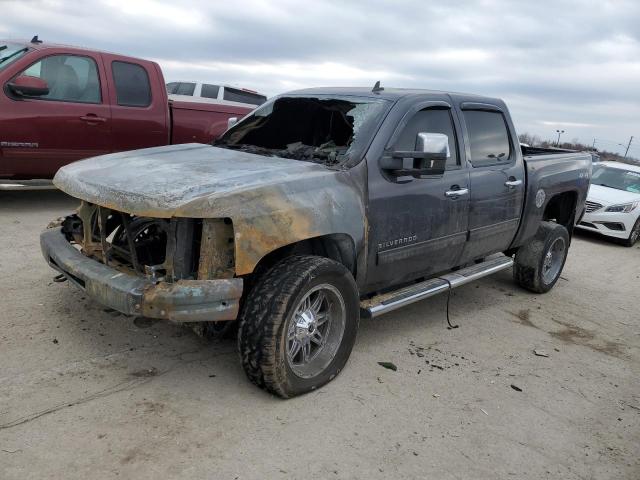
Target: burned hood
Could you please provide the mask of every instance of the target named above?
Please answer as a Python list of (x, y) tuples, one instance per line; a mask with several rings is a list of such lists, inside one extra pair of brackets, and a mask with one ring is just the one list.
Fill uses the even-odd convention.
[[(210, 197), (223, 198), (242, 192), (254, 192), (273, 184), (322, 182), (321, 178), (336, 173), (323, 166), (307, 162), (258, 155), (200, 144), (184, 144), (164, 147), (158, 147), (101, 156), (77, 162), (61, 168), (53, 180), (56, 187), (74, 197), (96, 204), (138, 215), (157, 217), (188, 216), (198, 216), (202, 218), (220, 215)], [(205, 203), (211, 211), (190, 211), (189, 205), (195, 208), (199, 202)]]
[(70, 195), (89, 202), (116, 210), (147, 217), (230, 218), (233, 225), (236, 275), (250, 274), (260, 260), (277, 249), (304, 240), (329, 235), (338, 235), (348, 243), (354, 252), (362, 250), (366, 236), (366, 217), (364, 205), (366, 176), (364, 163), (349, 170), (332, 170), (324, 166), (308, 162), (258, 155), (197, 144), (188, 144), (170, 147), (161, 147), (91, 158), (62, 168), (54, 179), (55, 185)]

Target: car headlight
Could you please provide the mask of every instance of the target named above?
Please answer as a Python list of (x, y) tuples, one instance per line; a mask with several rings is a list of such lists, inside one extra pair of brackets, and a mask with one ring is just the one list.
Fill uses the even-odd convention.
[(640, 203), (640, 200), (635, 202), (625, 204), (615, 205), (610, 206), (605, 209), (605, 212), (610, 212), (627, 213), (632, 211), (637, 208)]

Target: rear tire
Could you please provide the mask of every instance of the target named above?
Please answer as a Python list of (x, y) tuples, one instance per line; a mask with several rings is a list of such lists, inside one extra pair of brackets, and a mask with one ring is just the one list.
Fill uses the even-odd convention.
[(515, 282), (524, 288), (537, 293), (545, 293), (552, 289), (559, 278), (565, 263), (569, 246), (569, 234), (564, 226), (551, 222), (542, 222), (535, 236), (517, 250), (513, 270)]
[(622, 244), (627, 247), (633, 247), (640, 237), (640, 217), (639, 217), (633, 227), (631, 231), (628, 239), (624, 240), (623, 240)]
[(283, 398), (289, 398), (311, 391), (324, 385), (340, 373), (348, 359), (355, 341), (359, 319), (359, 300), (357, 287), (351, 273), (341, 264), (326, 258), (314, 256), (293, 256), (280, 261), (259, 279), (248, 295), (239, 321), (238, 332), (238, 347), (243, 367), (249, 379), (258, 386)]

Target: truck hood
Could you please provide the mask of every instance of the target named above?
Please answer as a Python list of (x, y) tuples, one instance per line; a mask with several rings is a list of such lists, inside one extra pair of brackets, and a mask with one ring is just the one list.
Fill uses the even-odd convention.
[(587, 198), (589, 201), (593, 201), (604, 205), (623, 204), (640, 200), (640, 194), (594, 184), (591, 184), (589, 190)]
[(68, 194), (91, 203), (134, 215), (159, 218), (181, 217), (194, 218), (230, 218), (233, 224), (236, 275), (250, 274), (260, 260), (277, 249), (305, 240), (330, 235), (339, 240), (346, 252), (361, 252), (366, 242), (366, 215), (364, 205), (366, 178), (366, 163), (348, 170), (331, 170), (318, 164), (281, 158), (263, 156), (198, 144), (186, 144), (134, 151), (92, 158), (63, 167), (54, 177), (54, 184)]
[(200, 200), (214, 207), (214, 197), (220, 199), (239, 192), (254, 191), (275, 184), (322, 184), (322, 178), (338, 173), (316, 164), (283, 158), (263, 156), (201, 144), (184, 144), (171, 146), (150, 148), (95, 157), (68, 165), (58, 171), (53, 181), (56, 187), (74, 197), (117, 210), (139, 215), (155, 217), (190, 216), (207, 217), (212, 215), (219, 216), (219, 212), (194, 212), (189, 206)]

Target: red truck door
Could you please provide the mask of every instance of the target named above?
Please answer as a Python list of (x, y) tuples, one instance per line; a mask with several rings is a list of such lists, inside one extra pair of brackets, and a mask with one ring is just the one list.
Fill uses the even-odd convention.
[(2, 123), (1, 133), (2, 163), (0, 167), (0, 176), (19, 178), (51, 178), (60, 167), (73, 161), (110, 152), (111, 148), (111, 115), (106, 80), (100, 57), (89, 53), (52, 53), (48, 49), (14, 78), (21, 76), (37, 77), (47, 82), (50, 91), (47, 95), (35, 97), (16, 96), (7, 88), (2, 88), (0, 103), (11, 109), (11, 119)]
[(123, 151), (165, 145), (169, 144), (169, 114), (168, 99), (163, 77), (159, 67), (153, 62), (132, 59), (115, 55), (103, 53), (102, 56), (105, 66), (106, 73), (109, 78), (109, 93), (112, 100), (111, 112), (113, 120), (112, 127), (113, 151)]

